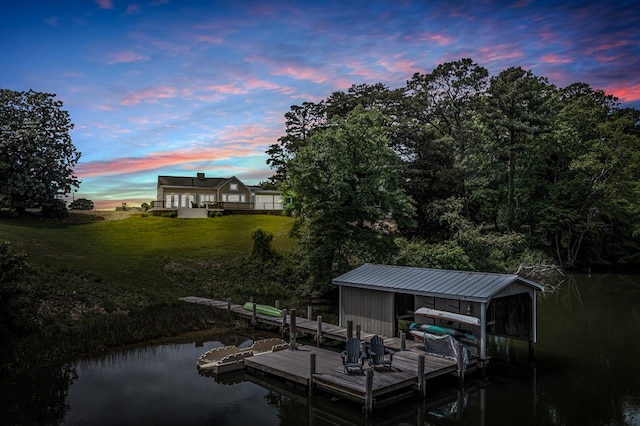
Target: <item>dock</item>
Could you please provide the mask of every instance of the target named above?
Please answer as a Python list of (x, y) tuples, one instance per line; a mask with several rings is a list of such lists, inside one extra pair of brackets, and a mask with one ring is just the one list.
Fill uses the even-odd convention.
[[(357, 403), (362, 404), (364, 413), (369, 415), (374, 408), (379, 408), (398, 401), (418, 395), (423, 398), (427, 396), (427, 381), (434, 378), (449, 375), (457, 376), (462, 386), (465, 374), (485, 367), (485, 361), (473, 356), (465, 370), (461, 365), (461, 361), (426, 354), (422, 343), (400, 337), (382, 336), (385, 347), (395, 350), (391, 370), (382, 368), (374, 369), (365, 364), (364, 374), (346, 374), (340, 356), (336, 351), (320, 347), (320, 342), (328, 339), (345, 342), (354, 330), (323, 322), (321, 316), (314, 320), (295, 316), (295, 311), (288, 313), (284, 310), (282, 318), (263, 315), (248, 311), (241, 305), (232, 304), (229, 300), (221, 301), (191, 296), (180, 299), (186, 302), (209, 306), (228, 312), (251, 321), (254, 325), (259, 323), (290, 330), (290, 349), (244, 358), (244, 366), (248, 371), (276, 378), (305, 388), (311, 396), (317, 389)], [(297, 333), (304, 333), (315, 337), (317, 346), (296, 344), (295, 337)], [(361, 331), (357, 328), (360, 340), (366, 344), (374, 335)]]

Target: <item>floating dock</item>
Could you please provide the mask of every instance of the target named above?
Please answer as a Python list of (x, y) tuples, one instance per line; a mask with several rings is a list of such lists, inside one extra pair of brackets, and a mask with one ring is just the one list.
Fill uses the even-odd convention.
[[(364, 374), (346, 374), (338, 352), (319, 347), (319, 342), (329, 339), (346, 342), (347, 337), (352, 330), (332, 324), (322, 322), (321, 316), (316, 321), (289, 315), (285, 310), (281, 318), (258, 314), (247, 310), (241, 305), (235, 305), (227, 301), (219, 301), (197, 297), (183, 297), (182, 301), (210, 306), (217, 309), (224, 310), (249, 320), (254, 324), (260, 323), (295, 330), (289, 349), (243, 359), (245, 369), (283, 380), (306, 388), (311, 396), (317, 389), (362, 404), (364, 413), (369, 414), (372, 410), (417, 395), (426, 398), (427, 380), (447, 375), (456, 375), (462, 384), (466, 373), (479, 369), (484, 369), (486, 361), (473, 356), (466, 367), (462, 367), (461, 361), (426, 354), (422, 343), (395, 337), (383, 336), (385, 346), (396, 351), (393, 357), (392, 369), (373, 369), (365, 363)], [(295, 333), (303, 333), (315, 336), (318, 346), (306, 345), (298, 345), (295, 341)], [(365, 345), (374, 334), (359, 332), (360, 339)], [(295, 310), (290, 313), (295, 316)]]

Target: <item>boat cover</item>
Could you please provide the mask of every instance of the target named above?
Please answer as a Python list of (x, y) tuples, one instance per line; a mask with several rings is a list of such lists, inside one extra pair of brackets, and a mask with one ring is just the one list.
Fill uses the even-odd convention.
[[(439, 356), (457, 361), (458, 357), (458, 342), (452, 335), (437, 335), (425, 332), (424, 334), (425, 350), (428, 355), (432, 355)], [(466, 372), (466, 368), (469, 363), (469, 349), (465, 344), (461, 345), (462, 351), (462, 357), (463, 363), (462, 368)]]

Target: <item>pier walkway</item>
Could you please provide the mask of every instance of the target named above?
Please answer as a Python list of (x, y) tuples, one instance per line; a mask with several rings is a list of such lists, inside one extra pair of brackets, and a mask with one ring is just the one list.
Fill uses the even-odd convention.
[[(422, 397), (426, 397), (427, 380), (446, 375), (456, 375), (462, 385), (465, 374), (484, 367), (484, 362), (473, 356), (466, 370), (462, 368), (460, 359), (454, 360), (425, 354), (423, 344), (402, 338), (382, 336), (385, 346), (396, 351), (393, 357), (392, 369), (373, 369), (365, 364), (364, 374), (346, 374), (340, 357), (337, 351), (308, 345), (298, 345), (293, 338), (290, 349), (244, 358), (244, 366), (250, 371), (258, 372), (300, 385), (308, 389), (310, 395), (318, 389), (361, 404), (365, 413), (370, 413), (374, 407), (378, 408), (418, 394)], [(346, 342), (350, 330), (333, 324), (323, 322), (319, 316), (316, 321), (306, 318), (295, 317), (292, 324), (292, 317), (284, 310), (282, 318), (263, 315), (248, 311), (241, 305), (236, 305), (229, 302), (190, 296), (179, 299), (186, 302), (204, 305), (229, 312), (254, 322), (289, 329), (295, 327), (296, 333), (305, 333), (314, 336), (318, 342), (328, 339)], [(374, 334), (360, 332), (360, 340), (366, 344)]]

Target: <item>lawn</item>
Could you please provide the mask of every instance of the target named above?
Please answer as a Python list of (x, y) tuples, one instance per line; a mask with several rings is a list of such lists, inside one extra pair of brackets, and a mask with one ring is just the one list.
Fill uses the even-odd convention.
[(75, 271), (95, 277), (98, 282), (108, 283), (107, 292), (122, 291), (156, 299), (181, 296), (179, 292), (188, 290), (175, 288), (175, 272), (171, 280), (167, 279), (167, 269), (175, 264), (205, 262), (223, 265), (249, 255), (253, 246), (252, 234), (255, 229), (260, 228), (273, 234), (272, 248), (280, 252), (287, 252), (295, 247), (296, 242), (288, 236), (292, 218), (270, 215), (231, 215), (205, 219), (182, 219), (158, 217), (140, 214), (134, 214), (125, 219), (87, 222), (74, 220), (59, 222), (45, 221), (37, 219), (0, 219), (0, 241), (11, 241), (13, 249), (27, 254), (28, 261), (34, 264)]
[(296, 244), (288, 235), (292, 220), (286, 217), (270, 215), (232, 215), (206, 219), (180, 219), (149, 216), (137, 214), (122, 220), (113, 220), (84, 223), (5, 219), (0, 220), (0, 240), (10, 241), (15, 249), (27, 254), (30, 262), (60, 266), (98, 274), (106, 280), (121, 280), (125, 277), (132, 277), (132, 284), (148, 276), (157, 279), (158, 265), (171, 259), (188, 258), (216, 259), (223, 262), (251, 253), (253, 243), (251, 235), (255, 229), (260, 228), (274, 235), (272, 246), (277, 250), (288, 251)]
[(13, 361), (24, 366), (101, 350), (113, 346), (210, 326), (220, 321), (211, 309), (200, 309), (178, 301), (179, 297), (193, 295), (223, 299), (230, 296), (235, 303), (243, 303), (252, 295), (260, 303), (268, 303), (278, 298), (291, 300), (294, 274), (301, 269), (288, 256), (277, 256), (270, 260), (249, 258), (253, 248), (252, 233), (259, 228), (274, 235), (271, 246), (279, 255), (295, 251), (296, 241), (288, 237), (293, 220), (287, 217), (268, 215), (231, 215), (205, 219), (176, 219), (134, 214), (124, 219), (96, 221), (94, 215), (84, 216), (73, 213), (69, 221), (55, 222), (36, 218), (0, 218), (0, 241), (10, 241), (13, 251), (25, 253), (29, 264), (36, 266), (16, 287), (6, 287), (9, 295), (8, 308), (0, 317), (12, 318), (10, 328), (0, 328), (5, 338), (12, 335)]

